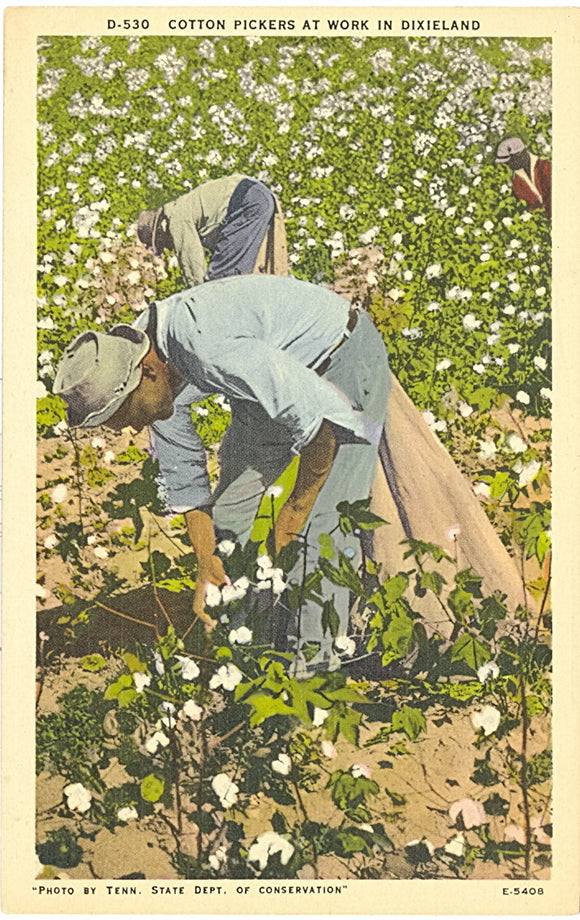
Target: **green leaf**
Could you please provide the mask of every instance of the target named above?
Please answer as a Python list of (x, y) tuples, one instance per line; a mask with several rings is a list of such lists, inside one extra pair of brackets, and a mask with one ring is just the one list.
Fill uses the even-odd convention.
[(165, 787), (164, 780), (154, 774), (150, 774), (141, 780), (140, 789), (142, 797), (145, 801), (148, 801), (154, 803), (158, 801), (164, 793)]
[(423, 712), (419, 709), (404, 705), (402, 708), (394, 713), (392, 719), (392, 731), (403, 731), (411, 741), (415, 741), (421, 733), (426, 728), (426, 720)]
[(383, 647), (382, 664), (385, 666), (391, 662), (407, 655), (413, 648), (415, 644), (414, 635), (414, 622), (408, 615), (404, 614), (400, 615), (393, 615), (387, 628), (382, 634), (381, 638)]
[(132, 687), (133, 685), (133, 681), (131, 675), (124, 674), (119, 677), (117, 681), (110, 685), (106, 690), (104, 696), (105, 700), (117, 699), (122, 691)]
[(338, 568), (334, 567), (327, 559), (319, 559), (320, 569), (328, 580), (337, 585), (348, 589), (358, 596), (363, 597), (365, 596), (364, 588), (360, 579), (349, 560), (341, 553), (339, 553), (339, 563)]
[(369, 510), (370, 498), (368, 498), (350, 503), (346, 501), (341, 502), (336, 506), (339, 513), (339, 526), (342, 533), (347, 535), (357, 530), (371, 530), (388, 523)]
[(465, 623), (467, 619), (475, 613), (472, 594), (457, 586), (448, 596), (448, 603), (450, 608), (455, 616), (461, 623)]
[(409, 558), (412, 554), (419, 562), (424, 555), (429, 555), (433, 558), (435, 562), (439, 562), (444, 559), (451, 562), (453, 561), (450, 555), (440, 547), (435, 544), (428, 542), (414, 539), (410, 539), (404, 542), (408, 543), (409, 549), (405, 551), (404, 558)]
[(330, 598), (324, 602), (322, 610), (322, 625), (323, 635), (329, 632), (332, 638), (336, 638), (338, 635), (340, 627), (340, 620), (334, 605), (334, 598)]
[(123, 658), (132, 673), (137, 672), (147, 672), (148, 668), (147, 664), (143, 662), (136, 656), (130, 653), (124, 653)]
[(302, 645), (301, 649), (304, 659), (307, 663), (311, 662), (320, 652), (321, 644), (318, 642), (307, 642)]
[(440, 596), (443, 585), (447, 583), (441, 574), (438, 572), (423, 571), (420, 576), (420, 583), (421, 587), (430, 590), (438, 596)]
[(460, 660), (465, 662), (473, 671), (477, 672), (477, 669), (490, 660), (492, 656), (490, 646), (470, 633), (466, 633), (455, 642), (451, 650), (451, 660), (456, 661)]
[(362, 719), (362, 714), (352, 708), (343, 702), (337, 702), (332, 708), (324, 724), (325, 730), (328, 736), (335, 742), (340, 732), (351, 744), (358, 747), (359, 739), (360, 726)]
[(407, 801), (405, 796), (391, 790), (385, 787), (385, 791), (388, 796), (391, 800), (392, 804), (396, 807), (401, 807), (405, 805)]
[(533, 695), (526, 697), (526, 706), (529, 719), (535, 716), (541, 714), (545, 711), (545, 707), (542, 701), (538, 696)]
[(95, 672), (99, 671), (107, 664), (103, 656), (99, 654), (91, 654), (81, 658), (81, 665), (84, 670)]
[(323, 533), (319, 535), (318, 540), (320, 546), (319, 553), (320, 557), (326, 559), (330, 560), (334, 558), (335, 552), (334, 542), (328, 534)]

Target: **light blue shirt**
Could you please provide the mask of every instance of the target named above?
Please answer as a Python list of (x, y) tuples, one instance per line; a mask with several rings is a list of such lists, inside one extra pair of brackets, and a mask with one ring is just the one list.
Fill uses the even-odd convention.
[[(324, 419), (334, 424), (341, 441), (372, 443), (379, 435), (339, 388), (317, 374), (315, 370), (344, 338), (350, 306), (347, 300), (326, 289), (288, 277), (245, 275), (214, 281), (174, 295), (157, 303), (157, 344), (164, 357), (184, 379), (184, 389), (177, 395), (173, 417), (153, 426), (155, 451), (159, 461), (168, 504), (177, 512), (208, 505), (211, 495), (207, 473), (205, 451), (191, 420), (189, 404), (213, 393), (223, 393), (231, 403), (234, 414), (249, 402), (260, 405), (270, 418), (287, 428), (292, 449), (297, 452), (313, 439)], [(145, 329), (149, 318), (147, 310), (134, 324)], [(247, 433), (255, 443), (260, 441), (260, 430)]]

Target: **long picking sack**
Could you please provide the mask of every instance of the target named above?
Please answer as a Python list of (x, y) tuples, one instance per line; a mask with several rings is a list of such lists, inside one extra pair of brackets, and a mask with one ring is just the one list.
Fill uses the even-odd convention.
[[(371, 510), (390, 523), (374, 531), (373, 539), (374, 559), (383, 565), (383, 577), (412, 567), (402, 556), (407, 548), (402, 542), (411, 537), (439, 545), (457, 562), (440, 562), (437, 567), (452, 588), (455, 571), (471, 567), (483, 578), (482, 590), (486, 595), (498, 590), (507, 596), (508, 609), (513, 613), (519, 604), (530, 604), (516, 563), (500, 540), (469, 484), (446, 450), (430, 431), (421, 414), (405, 393), (397, 379), (393, 376), (387, 418), (380, 443), (378, 468), (371, 494)], [(423, 598), (415, 598), (414, 606), (429, 625), (448, 636), (452, 627), (432, 593), (428, 592)]]

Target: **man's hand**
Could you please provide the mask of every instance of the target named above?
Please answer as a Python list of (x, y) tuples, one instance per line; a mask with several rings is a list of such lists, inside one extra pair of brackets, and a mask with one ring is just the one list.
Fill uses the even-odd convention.
[(212, 618), (205, 610), (205, 597), (208, 585), (214, 585), (219, 588), (225, 584), (229, 584), (230, 580), (225, 572), (221, 558), (215, 555), (198, 558), (198, 569), (193, 608), (194, 612), (202, 621), (208, 630), (212, 630), (217, 625), (217, 621)]
[(288, 544), (301, 532), (311, 512), (317, 497), (329, 475), (338, 449), (336, 438), (332, 427), (328, 422), (324, 421), (314, 439), (304, 447), (301, 453), (299, 467), (294, 489), (281, 510), (275, 525), (275, 543), (277, 552)]
[(205, 596), (208, 585), (214, 585), (218, 588), (225, 584), (229, 584), (230, 580), (226, 574), (221, 558), (215, 554), (215, 534), (212, 518), (207, 512), (198, 509), (185, 512), (187, 529), (198, 561), (198, 570), (193, 608), (194, 614), (200, 618), (208, 631), (216, 627), (216, 621), (205, 611)]

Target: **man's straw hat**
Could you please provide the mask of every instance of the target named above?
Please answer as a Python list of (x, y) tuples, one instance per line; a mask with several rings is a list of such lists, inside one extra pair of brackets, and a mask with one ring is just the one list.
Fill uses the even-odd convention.
[(124, 323), (112, 328), (109, 333), (87, 331), (76, 337), (65, 351), (57, 369), (53, 391), (67, 402), (67, 416), (70, 427), (94, 427), (107, 421), (140, 383), (142, 375), (141, 363), (150, 348), (149, 337), (143, 332)]

